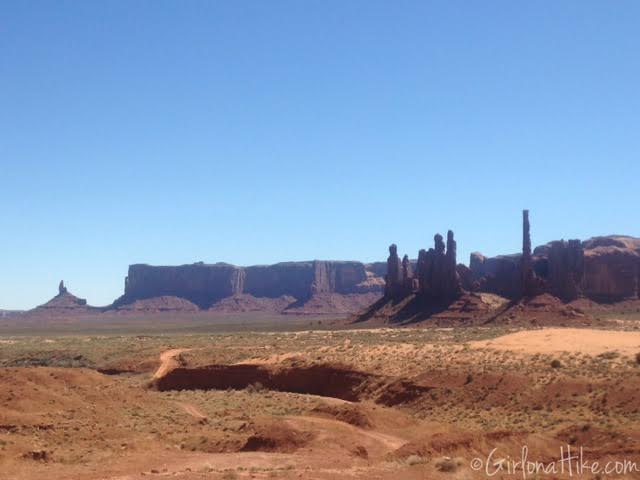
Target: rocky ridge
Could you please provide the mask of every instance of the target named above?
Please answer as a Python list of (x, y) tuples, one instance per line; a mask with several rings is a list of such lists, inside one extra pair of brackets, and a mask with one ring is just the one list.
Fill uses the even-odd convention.
[[(434, 236), (434, 248), (419, 250), (415, 272), (406, 254), (401, 262), (395, 243), (389, 247), (384, 297), (357, 316), (354, 321), (365, 321), (376, 318), (399, 323), (420, 321), (430, 318), (443, 324), (497, 321), (508, 324), (516, 317), (527, 316), (538, 322), (544, 317), (553, 321), (569, 317), (590, 324), (579, 309), (567, 304), (581, 299), (602, 303), (611, 303), (638, 299), (640, 295), (640, 238), (617, 235), (597, 237), (582, 241), (576, 239), (553, 241), (532, 250), (529, 211), (524, 209), (522, 217), (522, 253), (488, 258), (477, 252), (471, 253), (469, 267), (456, 263), (456, 244), (452, 230), (448, 232), (446, 246), (440, 233)], [(492, 294), (504, 299), (500, 306), (495, 302), (485, 302), (485, 294)]]
[(528, 300), (547, 293), (567, 303), (582, 299), (602, 303), (609, 303), (638, 299), (640, 295), (640, 238), (620, 235), (600, 236), (584, 240), (559, 240), (531, 249), (529, 212), (524, 210), (522, 220), (522, 252), (517, 254), (486, 257), (477, 252), (471, 253), (469, 266), (456, 263), (457, 246), (452, 230), (445, 237), (435, 234), (433, 248), (420, 250), (414, 261), (407, 254), (400, 258), (396, 244), (391, 244), (386, 262), (363, 263), (354, 261), (305, 261), (241, 267), (225, 263), (206, 264), (202, 262), (178, 266), (131, 265), (125, 280), (125, 293), (110, 306), (100, 308), (88, 306), (86, 301), (70, 293), (61, 281), (56, 297), (26, 314), (66, 314), (105, 312), (138, 313), (210, 311), (216, 313), (260, 312), (302, 314), (334, 314), (355, 313), (373, 304), (366, 312), (370, 313), (389, 301), (397, 305), (406, 303), (409, 296), (415, 299), (410, 304), (415, 311), (431, 311), (435, 306), (459, 309), (471, 315), (473, 309), (487, 311), (487, 304), (474, 294), (492, 294), (513, 302), (523, 301), (530, 307)]

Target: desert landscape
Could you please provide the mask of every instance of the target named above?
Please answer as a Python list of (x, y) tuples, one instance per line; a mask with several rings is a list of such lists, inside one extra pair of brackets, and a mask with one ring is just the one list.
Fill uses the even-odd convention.
[[(640, 239), (616, 236), (557, 242), (531, 250), (529, 212), (523, 211), (522, 253), (489, 260), (472, 253), (470, 267), (456, 263), (456, 243), (450, 231), (446, 243), (436, 234), (434, 249), (420, 251), (416, 262), (400, 260), (395, 244), (376, 275), (357, 262), (315, 262), (266, 268), (280, 272), (250, 294), (245, 291), (246, 270), (226, 265), (175, 267), (131, 267), (124, 296), (106, 308), (89, 307), (60, 281), (58, 296), (28, 312), (7, 314), (0, 322), (0, 467), (5, 479), (49, 478), (53, 479), (216, 478), (394, 479), (461, 478), (570, 478), (578, 473), (591, 479), (613, 474), (621, 478), (639, 478), (640, 466), (640, 302), (638, 298)], [(352, 302), (371, 302), (353, 314), (335, 313), (327, 296)], [(221, 301), (218, 285), (237, 285)], [(287, 268), (308, 276), (289, 277)], [(298, 294), (283, 302), (283, 293)], [(300, 310), (287, 311), (296, 301)]]
[[(67, 336), (3, 336), (0, 360), (0, 470), (3, 478), (99, 479), (170, 478), (188, 479), (281, 478), (329, 479), (350, 478), (486, 478), (485, 469), (473, 470), (470, 461), (488, 458), (497, 447), (493, 460), (520, 459), (523, 446), (528, 446), (530, 460), (548, 463), (560, 461), (560, 447), (582, 449), (588, 462), (640, 462), (640, 302), (633, 312), (593, 311), (603, 322), (596, 328), (540, 328), (532, 330), (511, 326), (353, 329), (342, 326), (284, 331), (153, 334), (91, 334)], [(631, 471), (619, 478), (638, 478), (638, 472)], [(567, 471), (550, 478), (571, 478)], [(509, 478), (505, 470), (496, 478)]]
[(573, 480), (640, 479), (640, 223), (637, 210), (640, 170), (640, 1), (298, 0), (1, 0), (0, 13), (0, 480)]

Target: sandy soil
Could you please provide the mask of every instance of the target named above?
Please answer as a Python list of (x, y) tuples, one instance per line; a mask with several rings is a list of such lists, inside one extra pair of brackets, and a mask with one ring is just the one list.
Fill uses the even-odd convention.
[(495, 349), (514, 351), (529, 354), (552, 354), (562, 352), (580, 353), (590, 355), (598, 355), (608, 352), (617, 352), (621, 355), (632, 357), (640, 351), (640, 332), (612, 331), (589, 329), (557, 328), (547, 328), (539, 330), (522, 331), (499, 337), (495, 339), (473, 342), (469, 343), (474, 347), (483, 348), (487, 347)]
[[(628, 460), (640, 463), (640, 367), (634, 356), (640, 352), (640, 331), (627, 331), (561, 328), (519, 330), (503, 326), (329, 331), (111, 336), (49, 337), (2, 337), (0, 367), (0, 480), (135, 480), (141, 478), (170, 478), (178, 480), (288, 479), (343, 480), (487, 479), (486, 473), (471, 469), (473, 458), (486, 458), (494, 448), (502, 457), (519, 458), (526, 444), (531, 459), (547, 462), (559, 459), (560, 447), (584, 448), (589, 461)], [(180, 379), (180, 389), (169, 381), (161, 392), (156, 381)], [(491, 478), (522, 478), (521, 474), (491, 476)], [(566, 474), (541, 478), (577, 478)], [(639, 473), (615, 478), (640, 478)]]
[(161, 353), (160, 358), (160, 365), (154, 374), (152, 378), (159, 378), (167, 374), (171, 370), (179, 366), (179, 363), (176, 359), (181, 353), (189, 351), (190, 349), (181, 348), (177, 349), (171, 349)]

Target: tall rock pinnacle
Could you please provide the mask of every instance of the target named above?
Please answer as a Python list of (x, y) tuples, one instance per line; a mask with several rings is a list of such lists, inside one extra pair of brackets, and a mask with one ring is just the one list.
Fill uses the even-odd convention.
[(531, 238), (530, 233), (529, 210), (525, 209), (522, 213), (523, 221), (522, 255), (521, 262), (521, 273), (522, 295), (526, 297), (535, 296), (534, 275), (532, 265)]

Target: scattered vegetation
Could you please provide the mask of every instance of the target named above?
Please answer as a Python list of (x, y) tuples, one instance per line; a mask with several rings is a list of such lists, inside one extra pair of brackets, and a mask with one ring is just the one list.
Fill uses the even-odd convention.
[[(323, 399), (315, 396), (272, 391), (257, 382), (242, 390), (210, 391), (201, 390), (160, 392), (142, 389), (157, 366), (160, 353), (171, 348), (187, 348), (177, 360), (188, 366), (245, 362), (283, 363), (310, 362), (343, 364), (362, 371), (405, 379), (422, 379), (430, 388), (421, 397), (403, 401), (393, 408), (419, 423), (422, 419), (465, 431), (557, 433), (573, 426), (590, 425), (594, 432), (612, 432), (640, 422), (640, 409), (628, 380), (637, 376), (640, 354), (612, 351), (591, 355), (582, 353), (526, 354), (477, 345), (474, 341), (491, 339), (514, 330), (492, 327), (484, 328), (427, 329), (327, 330), (148, 335), (84, 335), (53, 337), (0, 337), (0, 367), (33, 366), (85, 367), (115, 373), (107, 376), (85, 371), (95, 382), (84, 386), (65, 374), (76, 369), (66, 368), (51, 373), (50, 381), (64, 386), (64, 395), (47, 395), (47, 389), (36, 390), (31, 380), (22, 387), (37, 396), (39, 402), (57, 412), (48, 418), (29, 419), (29, 425), (46, 425), (38, 433), (38, 449), (52, 451), (53, 462), (78, 467), (89, 463), (98, 450), (105, 457), (133, 452), (152, 441), (171, 452), (230, 452), (242, 449), (254, 428), (256, 419), (273, 417), (282, 424), (291, 420), (281, 417), (314, 416), (340, 421), (344, 420), (321, 409)], [(4, 431), (0, 428), (0, 453), (33, 450), (33, 430)], [(457, 472), (459, 460), (446, 457), (435, 460), (423, 450), (410, 450), (421, 453), (396, 462), (399, 468), (427, 463), (442, 473)], [(6, 382), (0, 391), (0, 410), (13, 411), (24, 391)], [(561, 440), (579, 446), (584, 436), (597, 434), (580, 430), (567, 433)], [(377, 454), (368, 448), (349, 452), (355, 461), (368, 462)], [(216, 479), (223, 475), (245, 477), (248, 472), (276, 472), (252, 467), (246, 472), (215, 470)], [(373, 403), (380, 391), (372, 391), (369, 406), (376, 414), (388, 407)], [(103, 405), (105, 397), (117, 399), (117, 407), (111, 410)], [(66, 404), (81, 394), (90, 399), (86, 404)], [(377, 428), (374, 414), (370, 425), (350, 424), (366, 430)], [(437, 455), (460, 455), (447, 449), (437, 451)], [(206, 423), (193, 414), (194, 409), (206, 416)], [(45, 429), (48, 424), (61, 425), (53, 429)]]
[(410, 466), (416, 465), (420, 465), (426, 463), (426, 459), (424, 457), (417, 455), (411, 455), (405, 459), (404, 463), (405, 463)]
[(437, 470), (445, 473), (450, 473), (455, 472), (462, 463), (461, 461), (448, 457), (444, 457), (438, 460), (434, 463)]

